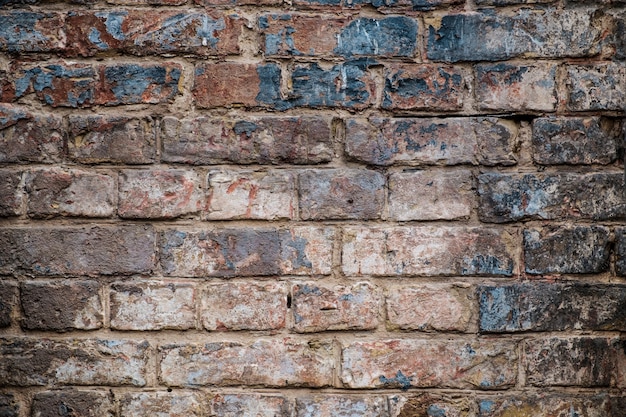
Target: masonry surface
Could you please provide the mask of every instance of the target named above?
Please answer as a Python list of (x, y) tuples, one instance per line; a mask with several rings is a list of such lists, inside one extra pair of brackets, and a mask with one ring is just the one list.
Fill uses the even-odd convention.
[(228, 417), (626, 417), (626, 205), (623, 167), (626, 95), (626, 1), (615, 0), (0, 0), (0, 417)]

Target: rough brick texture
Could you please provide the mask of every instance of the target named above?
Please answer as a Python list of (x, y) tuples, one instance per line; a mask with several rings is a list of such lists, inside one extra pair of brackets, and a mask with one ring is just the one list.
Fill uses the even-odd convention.
[(626, 77), (626, 0), (0, 0), (0, 417), (243, 417), (625, 417), (626, 411), (626, 186), (624, 181)]

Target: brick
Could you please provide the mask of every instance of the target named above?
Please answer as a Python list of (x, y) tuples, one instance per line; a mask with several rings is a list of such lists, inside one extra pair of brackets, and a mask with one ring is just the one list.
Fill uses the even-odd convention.
[(167, 230), (161, 236), (161, 264), (166, 275), (198, 277), (213, 276), (261, 276), (281, 274), (310, 275), (330, 275), (332, 243), (334, 232), (332, 228), (303, 227), (294, 227), (290, 229), (280, 230), (271, 228), (225, 229), (198, 231)]
[(295, 185), (295, 176), (290, 171), (274, 170), (265, 172), (218, 170), (209, 172), (207, 180), (208, 184), (208, 204), (206, 218), (210, 220), (243, 219), (261, 219), (266, 220), (295, 219), (297, 207)]
[(170, 102), (181, 92), (179, 83), (182, 79), (182, 65), (175, 63), (168, 62), (161, 64), (141, 64), (123, 63), (116, 65), (98, 65), (99, 82), (97, 88), (96, 104), (111, 106), (123, 104), (154, 104)]
[(474, 405), (468, 395), (422, 393), (417, 395), (392, 395), (388, 397), (390, 416), (395, 417), (425, 416), (466, 417), (474, 417)]
[(457, 170), (440, 173), (436, 171), (408, 171), (389, 174), (389, 195), (388, 199), (389, 219), (398, 221), (421, 220), (450, 220), (464, 218), (469, 218), (474, 202), (474, 180), (472, 172), (468, 170)]
[(541, 63), (530, 65), (517, 65), (505, 63), (497, 64), (480, 64), (475, 66), (476, 80), (476, 98), (480, 109), (485, 110), (508, 111), (554, 111), (556, 107), (556, 84), (555, 80), (557, 65), (550, 63)]
[(620, 142), (622, 138), (622, 125), (616, 120), (599, 117), (552, 117), (534, 119), (532, 126), (532, 144), (533, 160), (541, 165), (578, 164), (609, 164), (616, 161)]
[(610, 398), (610, 407), (611, 413), (608, 414), (608, 416), (613, 417), (618, 417), (624, 412), (622, 411), (626, 409), (626, 396), (618, 397), (620, 396), (615, 396)]
[(584, 330), (610, 330), (623, 331), (626, 327), (626, 286), (614, 284), (610, 285), (586, 284), (534, 283), (532, 284), (518, 284), (502, 286), (481, 286), (478, 290), (480, 306), (480, 330), (484, 332), (547, 331)]
[(626, 228), (615, 228), (615, 265), (616, 273), (621, 276), (626, 276)]
[(380, 292), (372, 284), (365, 282), (356, 283), (351, 286), (335, 286), (323, 285), (313, 282), (295, 283), (292, 289), (292, 309), (294, 317), (294, 331), (301, 333), (332, 330), (369, 330), (377, 328), (379, 322), (378, 318), (380, 310), (381, 298)]
[(20, 403), (16, 397), (11, 393), (0, 393), (0, 414), (4, 417), (19, 417), (20, 413)]
[(482, 221), (499, 223), (519, 220), (574, 219), (609, 220), (621, 218), (626, 215), (626, 204), (623, 200), (624, 173), (599, 173), (585, 174), (565, 173), (543, 174), (509, 174), (489, 173), (478, 176), (479, 216)]
[(298, 177), (299, 187), (300, 217), (305, 220), (334, 219), (373, 219), (380, 218), (383, 209), (385, 197), (385, 177), (376, 171), (357, 169), (331, 169), (329, 170), (311, 170), (300, 173)]
[(28, 202), (27, 211), (29, 216), (35, 218), (48, 218), (58, 216), (100, 217), (109, 217), (115, 214), (117, 205), (116, 176), (110, 172), (93, 172), (75, 169), (51, 168), (31, 170), (26, 176), (26, 191), (28, 195)]
[(272, 94), (277, 97), (280, 80), (279, 68), (274, 64), (259, 65), (253, 64), (246, 64), (231, 62), (221, 62), (219, 63), (201, 63), (196, 65), (195, 70), (193, 93), (197, 106), (201, 108), (227, 107), (236, 106), (253, 107), (261, 105), (257, 98), (266, 94)]
[(547, 339), (526, 340), (523, 345), (525, 361), (526, 382), (532, 386), (563, 386), (606, 387), (615, 386), (624, 368), (619, 369), (623, 364), (623, 341), (616, 339), (589, 337), (580, 337), (567, 339), (554, 337)]
[(167, 345), (161, 347), (160, 378), (165, 385), (172, 386), (235, 385), (260, 385), (270, 387), (299, 386), (312, 387), (331, 386), (334, 366), (334, 343), (325, 341), (299, 342), (293, 339), (286, 339), (258, 340), (251, 344), (243, 344), (234, 342), (209, 343), (202, 345)]
[(23, 10), (13, 10), (0, 13), (0, 51), (7, 51), (13, 53), (36, 52), (49, 52), (62, 50), (65, 46), (65, 34), (63, 30), (64, 21), (63, 16), (59, 13), (44, 13), (30, 12)]
[(204, 328), (211, 331), (256, 330), (274, 330), (284, 328), (287, 314), (287, 290), (284, 284), (273, 282), (254, 283), (246, 282), (234, 282), (221, 284), (211, 284), (202, 292), (200, 317)]
[(150, 226), (119, 226), (54, 227), (23, 229), (25, 228), (7, 228), (0, 230), (0, 247), (5, 248), (0, 254), (0, 273), (4, 274), (69, 275), (101, 275), (148, 273), (154, 269), (155, 257), (155, 232)]
[(32, 406), (32, 415), (39, 417), (62, 417), (68, 415), (78, 415), (86, 417), (112, 417), (116, 416), (115, 405), (112, 394), (104, 392), (77, 390), (73, 390), (53, 391), (47, 391), (36, 393), (33, 399)]
[[(425, 11), (450, 5), (454, 5), (462, 3), (462, 0), (377, 0), (343, 0), (343, 6), (356, 8), (370, 5), (375, 8), (384, 13), (395, 13), (402, 12), (409, 13), (413, 11)], [(325, 3), (327, 0), (307, 0), (313, 2)]]
[(342, 351), (341, 379), (348, 388), (401, 388), (405, 390), (411, 387), (425, 387), (479, 389), (503, 389), (515, 385), (517, 373), (517, 357), (515, 344), (511, 341), (445, 340), (396, 340), (361, 341), (345, 346)]
[(537, 4), (548, 3), (552, 3), (556, 0), (476, 0), (475, 3), (479, 6), (501, 6), (523, 4)]
[(342, 395), (314, 395), (316, 396), (300, 397), (296, 398), (296, 417), (315, 417), (351, 416), (356, 415), (363, 417), (385, 417), (389, 416), (386, 398), (383, 396), (375, 396), (361, 397)]
[(118, 213), (121, 218), (158, 218), (169, 219), (196, 213), (204, 209), (206, 205), (202, 184), (198, 175), (192, 171), (177, 169), (153, 170), (120, 170), (119, 187), (119, 204)]
[(49, 163), (60, 162), (64, 155), (64, 131), (61, 118), (51, 115), (35, 115), (30, 113), (26, 109), (8, 104), (0, 104), (0, 163), (21, 163), (30, 162)]
[(377, 18), (358, 18), (354, 19), (323, 16), (315, 16), (284, 14), (266, 14), (259, 17), (259, 25), (264, 41), (264, 52), (266, 56), (328, 56), (337, 55), (346, 57), (359, 56), (376, 56), (391, 57), (395, 56), (410, 57), (414, 56), (416, 52), (417, 33), (418, 25), (416, 21), (408, 17), (400, 16)]
[(614, 110), (621, 111), (626, 104), (626, 70), (624, 66), (619, 63), (607, 62), (602, 63), (583, 65), (571, 65), (567, 66), (567, 109), (574, 111), (603, 110)]
[(537, 395), (513, 396), (494, 398), (478, 398), (478, 405), (479, 417), (502, 417), (525, 413), (534, 417), (542, 417), (574, 415), (594, 417), (613, 416), (609, 412), (609, 397), (604, 394), (592, 395), (594, 394), (578, 394), (574, 395), (562, 394), (553, 395), (545, 394)]
[(343, 234), (342, 269), (345, 274), (351, 276), (371, 275), (380, 276), (445, 275), (494, 275), (511, 276), (516, 268), (514, 243), (516, 239), (509, 231), (483, 228), (453, 227), (410, 226), (404, 227), (345, 227)]
[(210, 402), (212, 415), (219, 417), (233, 417), (244, 416), (267, 417), (286, 417), (291, 416), (290, 409), (290, 405), (284, 397), (259, 394), (240, 394), (218, 394), (213, 397)]
[(552, 226), (548, 227), (524, 230), (524, 247), (525, 269), (528, 274), (575, 274), (600, 273), (608, 270), (610, 254), (609, 245), (609, 229), (601, 226), (575, 226), (565, 227)]
[(9, 338), (0, 338), (0, 349), (3, 359), (0, 363), (0, 380), (4, 385), (17, 386), (76, 385), (145, 386), (148, 362), (151, 350), (148, 342), (97, 339), (52, 341), (47, 339)]
[(465, 87), (465, 76), (461, 69), (455, 67), (424, 64), (395, 64), (385, 68), (385, 84), (383, 95), (382, 108), (394, 110), (431, 110), (448, 111), (459, 110), (463, 107)]
[(179, 53), (201, 55), (214, 55), (235, 54), (239, 52), (238, 39), (243, 27), (243, 20), (234, 15), (229, 15), (219, 12), (193, 12), (120, 9), (113, 11), (86, 11), (70, 12), (66, 18), (67, 46), (66, 53), (71, 56), (93, 56), (99, 53), (118, 52), (135, 55), (150, 55)]
[(514, 165), (517, 160), (515, 149), (517, 145), (518, 129), (512, 122), (495, 118), (452, 118), (373, 118), (368, 121), (357, 119), (348, 119), (346, 123), (346, 153), (350, 158), (370, 164), (387, 166), (394, 164), (417, 165), (455, 165), (459, 164)]
[(111, 163), (134, 164), (146, 164), (154, 162), (156, 158), (156, 133), (154, 123), (151, 118), (135, 118), (123, 116), (69, 116), (69, 132), (68, 149), (70, 158), (81, 163)]
[(97, 73), (91, 65), (79, 63), (72, 64), (60, 63), (19, 68), (15, 71), (13, 77), (14, 81), (16, 98), (32, 93), (42, 102), (53, 107), (64, 107), (77, 108), (90, 107), (96, 102), (96, 85)]
[(202, 410), (205, 408), (202, 394), (195, 392), (178, 392), (150, 392), (128, 393), (122, 396), (120, 400), (120, 409), (121, 415), (132, 417), (137, 417), (149, 415), (165, 415), (173, 417), (185, 417), (190, 416), (199, 417), (205, 415)]
[(195, 324), (195, 313), (196, 289), (192, 284), (166, 281), (151, 281), (147, 282), (117, 282), (111, 285), (110, 296), (110, 327), (117, 330), (153, 330), (172, 329), (183, 330), (193, 328)]
[(436, 15), (426, 21), (428, 30), (427, 55), (430, 60), (451, 62), (466, 61), (497, 61), (522, 56), (549, 58), (594, 56), (601, 52), (604, 36), (602, 29), (603, 20), (609, 24), (603, 14), (595, 14), (583, 9), (570, 9), (562, 10), (539, 8), (527, 8), (509, 12), (494, 13), (490, 11), (441, 15)]
[(5, 169), (0, 169), (0, 217), (18, 216), (23, 213), (24, 198), (23, 181), (23, 174), (22, 172)]
[(29, 330), (53, 331), (62, 332), (76, 329), (83, 330), (94, 330), (102, 327), (104, 310), (101, 295), (101, 286), (95, 281), (29, 281), (22, 283), (20, 292), (21, 298), (22, 317), (21, 324), (22, 328)]
[(12, 322), (12, 317), (14, 308), (17, 304), (17, 286), (13, 283), (3, 279), (0, 283), (0, 328), (10, 327)]
[(161, 5), (176, 6), (186, 4), (189, 0), (106, 0), (106, 4), (125, 5), (130, 5), (134, 6), (141, 5)]
[(467, 332), (471, 330), (474, 324), (474, 304), (475, 300), (470, 287), (458, 284), (424, 284), (419, 286), (393, 286), (388, 289), (386, 297), (386, 309), (388, 326), (391, 330), (450, 331)]

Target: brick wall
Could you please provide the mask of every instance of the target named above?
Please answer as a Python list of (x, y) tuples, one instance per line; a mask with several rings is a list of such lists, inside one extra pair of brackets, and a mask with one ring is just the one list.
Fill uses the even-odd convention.
[(622, 110), (626, 104), (626, 4), (620, 0), (138, 0), (0, 1), (0, 417), (139, 416), (626, 417), (626, 273), (626, 203), (624, 199)]

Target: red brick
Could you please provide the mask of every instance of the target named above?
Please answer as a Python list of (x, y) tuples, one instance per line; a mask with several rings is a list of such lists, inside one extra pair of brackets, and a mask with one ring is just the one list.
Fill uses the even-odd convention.
[(5, 169), (0, 169), (0, 217), (18, 216), (23, 213), (24, 200), (23, 179), (23, 172)]
[(65, 33), (63, 29), (64, 21), (63, 15), (59, 13), (43, 13), (31, 12), (23, 10), (13, 10), (0, 13), (0, 51), (6, 51), (14, 53), (35, 52), (48, 52), (62, 50), (65, 46)]
[(334, 343), (325, 341), (301, 342), (287, 338), (288, 339), (258, 340), (251, 344), (244, 344), (235, 342), (207, 343), (203, 345), (167, 345), (161, 347), (160, 376), (162, 382), (168, 386), (237, 385), (261, 385), (271, 387), (298, 386), (319, 387), (332, 385), (335, 358)]
[(18, 291), (15, 283), (5, 279), (0, 281), (0, 328), (10, 327), (12, 323), (14, 310), (18, 303), (17, 298)]
[(222, 62), (220, 63), (204, 63), (196, 65), (193, 92), (198, 107), (205, 108), (238, 106), (253, 107), (259, 105), (256, 99), (261, 92), (259, 66), (255, 64), (245, 64), (230, 62)]
[(344, 274), (352, 276), (368, 275), (385, 276), (440, 275), (512, 275), (516, 269), (516, 236), (507, 230), (447, 226), (433, 227), (429, 226), (413, 227), (345, 227), (343, 236), (342, 266)]
[(32, 415), (39, 417), (58, 417), (68, 412), (77, 415), (88, 417), (115, 417), (116, 413), (116, 409), (112, 393), (81, 390), (73, 390), (49, 391), (39, 392), (35, 394), (32, 404)]
[(368, 396), (332, 395), (313, 395), (309, 396), (296, 398), (296, 412), (298, 417), (323, 417), (346, 416), (375, 417), (385, 417), (389, 415), (387, 409), (387, 399), (383, 396)]
[(394, 388), (425, 387), (479, 389), (504, 389), (514, 385), (517, 377), (517, 363), (516, 344), (511, 341), (481, 340), (413, 340), (360, 341), (344, 346), (342, 353), (342, 364), (341, 379), (346, 386), (352, 388)]
[(389, 219), (402, 221), (415, 220), (450, 220), (469, 217), (475, 201), (474, 192), (474, 179), (471, 171), (467, 170), (443, 171), (413, 171), (394, 173), (389, 176)]
[(119, 196), (119, 216), (123, 218), (174, 218), (199, 212), (206, 206), (205, 199), (200, 179), (196, 173), (192, 171), (172, 169), (164, 170), (124, 170), (120, 171)]
[(244, 416), (267, 417), (288, 417), (292, 416), (288, 400), (284, 397), (259, 394), (236, 394), (217, 394), (210, 401), (212, 416), (219, 417), (233, 417)]
[(137, 282), (117, 282), (111, 285), (110, 296), (110, 327), (117, 330), (150, 330), (173, 329), (183, 330), (193, 328), (195, 324), (195, 309), (196, 293), (195, 286), (187, 283), (163, 281)]
[(151, 118), (135, 118), (123, 116), (69, 116), (69, 135), (68, 146), (70, 158), (80, 163), (104, 163), (145, 164), (154, 162), (156, 157), (156, 134), (154, 124)]
[(119, 386), (123, 385), (142, 386), (146, 384), (148, 362), (151, 351), (149, 343), (144, 341), (103, 340), (99, 339), (51, 341), (46, 339), (10, 338), (0, 338), (0, 353), (4, 359), (0, 363), (0, 379), (5, 384), (11, 386), (78, 385), (102, 385)]
[(26, 189), (28, 196), (28, 216), (36, 218), (46, 218), (58, 216), (104, 217), (109, 217), (115, 214), (117, 202), (115, 173), (107, 172), (93, 172), (74, 169), (50, 168), (33, 170), (26, 175)]
[(379, 323), (378, 319), (380, 311), (381, 297), (379, 291), (371, 284), (364, 282), (357, 283), (349, 287), (345, 286), (335, 286), (323, 285), (313, 282), (295, 284), (292, 288), (292, 307), (294, 318), (294, 330), (301, 333), (331, 330), (366, 330), (375, 329)]
[(102, 327), (104, 314), (101, 293), (101, 286), (95, 281), (31, 281), (22, 283), (20, 293), (21, 297), (22, 318), (21, 322), (22, 328), (29, 330), (68, 331), (76, 329), (85, 330), (94, 330)]
[(211, 331), (252, 330), (275, 330), (285, 327), (287, 308), (287, 291), (284, 284), (272, 282), (268, 283), (233, 282), (221, 284), (211, 284), (202, 292), (200, 315), (204, 328)]
[(465, 93), (465, 75), (462, 69), (450, 66), (441, 66), (426, 64), (396, 64), (385, 68), (385, 85), (382, 105), (383, 109), (400, 110), (432, 110), (447, 111), (460, 110), (463, 105)]
[(0, 231), (0, 247), (5, 248), (0, 253), (0, 274), (71, 275), (101, 275), (148, 273), (154, 269), (155, 257), (155, 232), (150, 226), (75, 226), (35, 228), (5, 228)]
[(241, 219), (262, 219), (266, 220), (289, 219), (295, 219), (297, 205), (295, 187), (295, 177), (290, 171), (278, 170), (273, 170), (265, 172), (241, 171), (220, 170), (218, 171), (210, 171), (208, 177), (208, 211), (205, 217), (210, 220)]
[(451, 331), (468, 332), (472, 330), (475, 325), (474, 308), (475, 299), (472, 288), (467, 285), (429, 284), (425, 284), (418, 286), (393, 286), (388, 289), (386, 299), (388, 325), (391, 329), (429, 331)]
[(121, 415), (128, 417), (138, 417), (150, 415), (166, 415), (170, 417), (200, 417), (206, 415), (203, 413), (205, 398), (200, 392), (190, 392), (178, 391), (176, 392), (150, 392), (128, 393), (122, 396), (120, 400), (120, 409)]
[(480, 64), (475, 67), (476, 77), (476, 96), (479, 108), (483, 110), (510, 111), (554, 111), (556, 107), (556, 75), (557, 65), (552, 63), (521, 65), (503, 64)]

